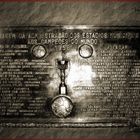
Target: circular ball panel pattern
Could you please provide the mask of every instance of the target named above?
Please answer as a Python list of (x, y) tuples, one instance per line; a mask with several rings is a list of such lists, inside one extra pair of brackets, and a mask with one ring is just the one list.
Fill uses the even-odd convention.
[(47, 52), (46, 51), (45, 47), (41, 45), (38, 45), (34, 47), (32, 51), (33, 55), (37, 58), (41, 58), (45, 56)]
[(70, 116), (71, 111), (72, 113), (73, 106), (72, 102), (68, 97), (64, 96), (59, 96), (53, 100), (52, 106), (52, 110), (55, 115), (62, 118), (67, 117), (69, 114)]
[(79, 47), (79, 55), (84, 58), (88, 58), (92, 56), (93, 53), (93, 49), (91, 45), (85, 44)]

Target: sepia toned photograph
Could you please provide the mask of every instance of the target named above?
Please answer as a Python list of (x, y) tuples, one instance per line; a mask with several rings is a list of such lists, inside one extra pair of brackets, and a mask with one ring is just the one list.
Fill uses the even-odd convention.
[(71, 0), (30, 0), (10, 0), (4, 1), (0, 1), (0, 140), (5, 139), (78, 139), (129, 139), (140, 139), (140, 1), (115, 0), (111, 1), (98, 0)]

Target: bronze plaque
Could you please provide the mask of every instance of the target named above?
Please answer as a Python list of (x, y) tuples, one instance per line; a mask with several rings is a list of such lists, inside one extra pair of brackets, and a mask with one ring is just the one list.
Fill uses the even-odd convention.
[(106, 27), (80, 26), (53, 26), (27, 27), (23, 26), (19, 27), (1, 27), (0, 30), (0, 126), (15, 127), (118, 127), (139, 126), (140, 122), (140, 38), (140, 27)]

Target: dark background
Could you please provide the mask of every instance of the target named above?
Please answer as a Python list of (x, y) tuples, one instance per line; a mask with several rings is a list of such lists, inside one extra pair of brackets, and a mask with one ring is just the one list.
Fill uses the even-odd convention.
[[(140, 3), (136, 3), (132, 2), (129, 3), (125, 2), (95, 2), (66, 2), (62, 2), (24, 2), (16, 3), (18, 2), (0, 3), (0, 26), (12, 26), (16, 25), (23, 26), (28, 25), (32, 26), (51, 25), (82, 25), (105, 26), (140, 26)], [(112, 138), (116, 137), (127, 138), (140, 138), (140, 131), (136, 130), (137, 131), (132, 131), (128, 128), (70, 128), (14, 128), (0, 128), (0, 137), (19, 138), (19, 137), (28, 138), (44, 138), (51, 137), (49, 138), (59, 137), (63, 138), (74, 137), (101, 137), (103, 138), (108, 137)]]

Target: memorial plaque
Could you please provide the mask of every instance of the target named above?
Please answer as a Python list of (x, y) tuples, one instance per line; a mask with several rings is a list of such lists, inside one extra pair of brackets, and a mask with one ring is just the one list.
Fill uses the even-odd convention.
[(100, 27), (86, 26), (65, 26), (17, 27), (1, 27), (0, 30), (0, 126), (15, 127), (139, 127), (140, 123), (140, 39), (140, 27)]

